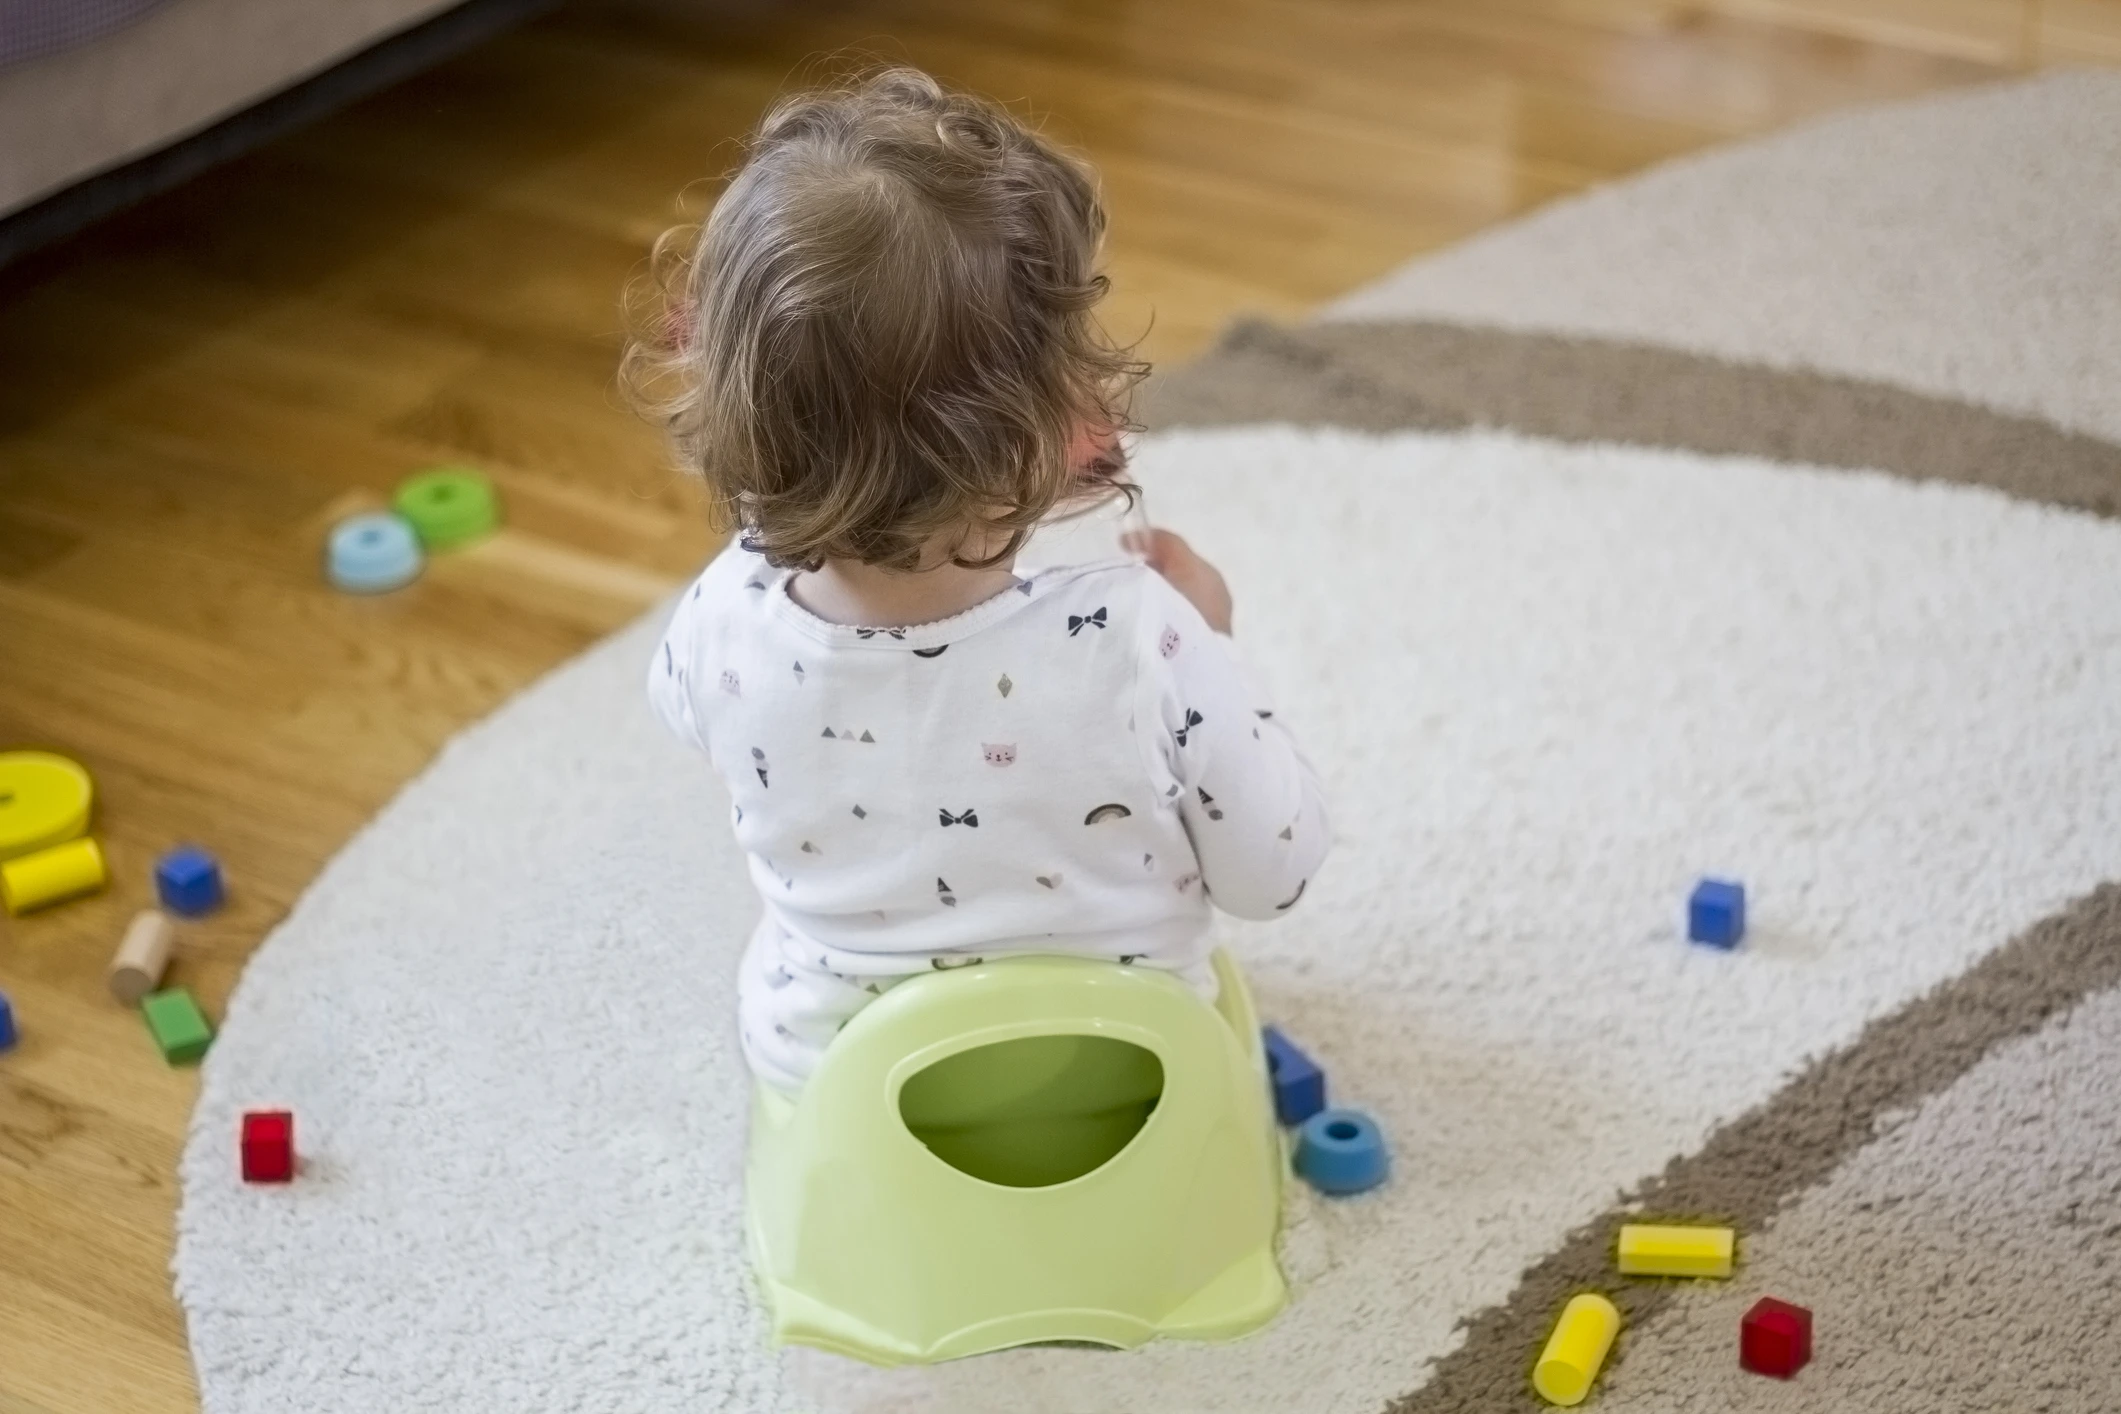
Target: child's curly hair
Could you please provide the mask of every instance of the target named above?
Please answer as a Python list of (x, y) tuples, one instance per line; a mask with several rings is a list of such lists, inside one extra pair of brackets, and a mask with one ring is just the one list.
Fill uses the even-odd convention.
[(924, 72), (893, 66), (781, 100), (764, 117), (739, 168), (702, 228), (666, 232), (653, 261), (661, 307), (626, 349), (622, 377), (638, 403), (669, 430), (681, 463), (705, 480), (725, 529), (737, 527), (774, 565), (812, 567), (834, 558), (911, 571), (936, 535), (982, 527), (1007, 538), (999, 553), (956, 563), (985, 568), (1011, 557), (1041, 517), (1110, 486), (1080, 480), (1066, 452), (1083, 427), (1126, 427), (1128, 396), (1148, 368), (1108, 338), (1092, 314), (1109, 282), (1093, 268), (1106, 222), (1091, 172), (991, 101), (947, 90)]

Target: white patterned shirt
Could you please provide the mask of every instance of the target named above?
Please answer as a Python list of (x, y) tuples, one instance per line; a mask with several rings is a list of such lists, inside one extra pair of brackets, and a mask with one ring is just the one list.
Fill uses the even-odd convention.
[(834, 625), (804, 610), (787, 592), (792, 574), (734, 546), (720, 555), (681, 598), (649, 672), (650, 699), (672, 732), (707, 755), (731, 793), (733, 828), (769, 918), (833, 972), (897, 974), (1011, 953), (1069, 953), (1189, 969), (1205, 955), (1211, 903), (1242, 918), (1271, 919), (1293, 907), (1328, 850), (1331, 832), (1317, 776), (1220, 637), (1161, 576), (1131, 560), (1046, 569), (959, 615), (919, 626), (881, 629)]

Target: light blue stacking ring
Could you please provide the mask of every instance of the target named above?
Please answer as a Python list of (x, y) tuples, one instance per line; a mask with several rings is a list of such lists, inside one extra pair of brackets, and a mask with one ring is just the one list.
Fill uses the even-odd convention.
[(1314, 1115), (1300, 1126), (1294, 1164), (1298, 1174), (1320, 1191), (1330, 1194), (1353, 1194), (1379, 1185), (1389, 1173), (1389, 1157), (1383, 1134), (1374, 1120), (1357, 1110), (1331, 1107)]
[(418, 577), (425, 560), (413, 527), (396, 515), (377, 512), (354, 516), (336, 525), (330, 533), (327, 554), (327, 577), (334, 586), (349, 593), (379, 593), (399, 588)]

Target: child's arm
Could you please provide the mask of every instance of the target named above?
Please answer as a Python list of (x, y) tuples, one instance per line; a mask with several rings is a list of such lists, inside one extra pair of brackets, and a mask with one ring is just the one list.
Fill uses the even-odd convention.
[(1262, 692), (1242, 669), (1230, 638), (1212, 631), (1198, 608), (1172, 584), (1155, 578), (1145, 591), (1144, 700), (1136, 713), (1153, 749), (1182, 789), (1179, 807), (1211, 898), (1222, 910), (1243, 918), (1272, 919), (1295, 905), (1331, 846), (1331, 830), (1321, 782)]
[(650, 663), (647, 678), (648, 699), (658, 718), (683, 743), (705, 753), (707, 749), (705, 734), (698, 719), (691, 691), (691, 679), (695, 657), (699, 602), (705, 575), (682, 594)]

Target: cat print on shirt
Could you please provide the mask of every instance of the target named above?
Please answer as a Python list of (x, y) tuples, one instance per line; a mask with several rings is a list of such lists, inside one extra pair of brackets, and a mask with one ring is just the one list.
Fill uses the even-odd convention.
[(738, 674), (732, 670), (723, 670), (719, 676), (719, 685), (722, 691), (732, 696), (741, 696), (741, 684)]
[(989, 766), (1004, 767), (1014, 764), (1017, 758), (1017, 748), (1014, 743), (1004, 744), (994, 744), (982, 743), (981, 747), (983, 758)]
[(1175, 629), (1167, 625), (1162, 631), (1159, 640), (1159, 651), (1161, 656), (1167, 660), (1175, 657), (1181, 645), (1181, 637)]

